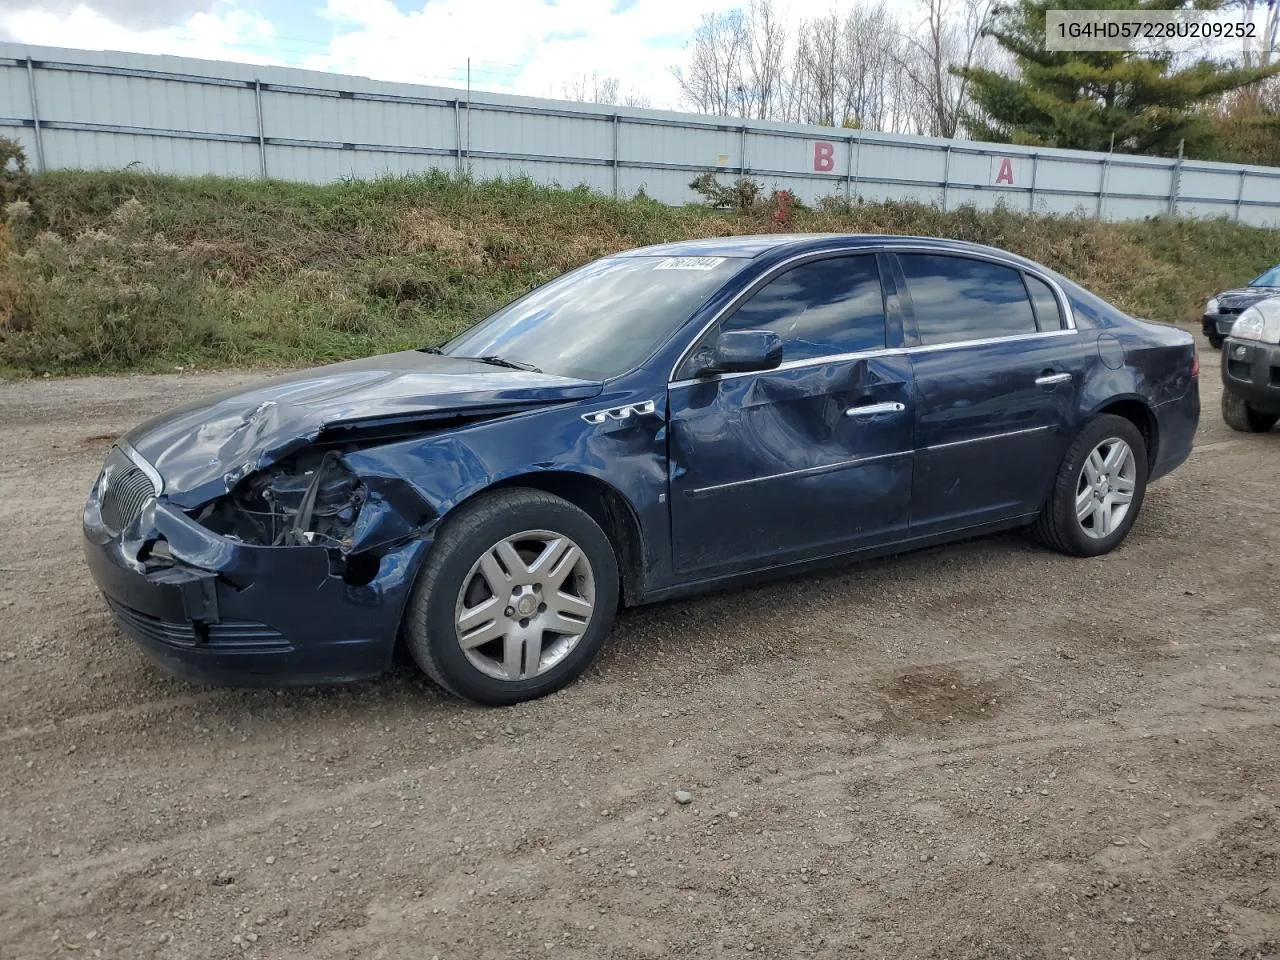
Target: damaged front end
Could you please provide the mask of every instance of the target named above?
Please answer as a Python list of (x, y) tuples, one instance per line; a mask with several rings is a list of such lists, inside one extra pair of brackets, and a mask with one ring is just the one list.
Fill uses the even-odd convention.
[(331, 572), (350, 584), (367, 584), (378, 572), (381, 556), (410, 539), (422, 537), (437, 518), (435, 511), (423, 500), (414, 487), (397, 478), (359, 476), (353, 471), (340, 450), (305, 449), (273, 466), (248, 475), (220, 497), (191, 512), (192, 517), (205, 528), (234, 542), (266, 547), (321, 547), (329, 556)]
[(266, 546), (317, 545), (340, 551), (350, 551), (352, 545), (351, 532), (366, 497), (364, 485), (342, 463), (337, 451), (329, 451), (321, 454), (298, 455), (292, 462), (251, 476), (236, 486), (229, 494), (210, 503), (196, 513), (196, 519), (214, 532), (244, 542)]
[(241, 684), (303, 683), (353, 679), (382, 672), (390, 663), (399, 618), (421, 558), (428, 547), (435, 513), (404, 484), (380, 478), (368, 483), (347, 465), (340, 450), (305, 448), (238, 480), (222, 495), (194, 508), (181, 508), (162, 491), (156, 474), (125, 444), (112, 450), (84, 509), (87, 562), (120, 628), (167, 669), (192, 679)]
[[(407, 351), (290, 374), (171, 410), (133, 429), (113, 448), (84, 508), (84, 527), (87, 561), (120, 626), (151, 655), (179, 674), (226, 683), (306, 683), (374, 675), (389, 666), (405, 604), (442, 514), (458, 494), (490, 476), (491, 466), (448, 438), (482, 423), (599, 394), (602, 383), (505, 368), (470, 359)], [(436, 445), (429, 455), (420, 448), (429, 437)]]

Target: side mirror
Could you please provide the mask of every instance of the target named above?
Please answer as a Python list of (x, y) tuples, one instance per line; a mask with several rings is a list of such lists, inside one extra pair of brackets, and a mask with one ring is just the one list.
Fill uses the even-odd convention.
[(711, 374), (770, 370), (779, 366), (783, 356), (783, 345), (779, 336), (771, 331), (757, 330), (723, 331), (711, 346), (698, 351), (694, 376), (703, 376)]

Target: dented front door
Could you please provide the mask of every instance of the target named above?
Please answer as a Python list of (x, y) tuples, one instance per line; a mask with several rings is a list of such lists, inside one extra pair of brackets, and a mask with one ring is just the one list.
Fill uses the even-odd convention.
[(672, 384), (670, 392), (670, 481), (674, 565), (679, 573), (711, 577), (894, 541), (906, 537), (911, 489), (913, 408), (910, 361), (902, 353), (883, 351), (866, 356)]

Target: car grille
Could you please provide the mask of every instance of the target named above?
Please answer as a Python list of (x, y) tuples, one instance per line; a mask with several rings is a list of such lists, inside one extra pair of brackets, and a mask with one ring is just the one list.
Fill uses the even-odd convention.
[(100, 508), (103, 523), (112, 533), (119, 534), (140, 515), (146, 502), (157, 494), (150, 478), (138, 467), (130, 463), (126, 466), (120, 465), (106, 475), (106, 486), (102, 493)]
[(1230, 306), (1220, 306), (1217, 314), (1224, 316), (1229, 316), (1238, 315), (1243, 312), (1244, 307)]
[(209, 648), (255, 650), (289, 648), (289, 643), (278, 630), (258, 622), (233, 620), (210, 624), (177, 623), (163, 620), (132, 609), (108, 597), (107, 604), (121, 630), (134, 637), (176, 647), (187, 648), (205, 647)]

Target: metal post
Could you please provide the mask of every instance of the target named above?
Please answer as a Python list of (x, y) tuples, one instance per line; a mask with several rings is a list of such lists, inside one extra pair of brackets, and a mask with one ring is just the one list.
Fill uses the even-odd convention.
[(620, 117), (616, 112), (613, 116), (612, 145), (612, 191), (615, 198), (619, 197), (619, 133)]
[(1169, 216), (1177, 216), (1177, 203), (1180, 191), (1181, 173), (1184, 155), (1185, 140), (1180, 140), (1177, 160), (1171, 169), (1171, 182), (1168, 209)]
[(45, 163), (42, 130), (40, 123), (32, 57), (25, 60), (29, 86), (30, 104), (33, 124), (36, 153), (36, 172), (42, 172), (45, 168)]
[(945, 148), (944, 171), (942, 186), (942, 212), (946, 214), (947, 210), (949, 171), (951, 155), (951, 146), (949, 142)]
[(265, 141), (262, 100), (261, 82), (256, 78), (254, 83), (258, 138), (260, 165), (260, 177), (265, 180), (267, 176), (267, 162), (265, 148)]
[(853, 134), (848, 138), (847, 149), (845, 180), (845, 197), (847, 203), (851, 200), (853, 161), (856, 140)]
[(744, 123), (740, 132), (740, 175), (743, 177), (747, 176), (748, 170), (747, 145), (748, 126)]
[(1030, 188), (1028, 213), (1034, 213), (1035, 207), (1035, 195), (1037, 183), (1038, 165), (1038, 154), (1032, 153), (1032, 172)]
[(466, 155), (469, 168), (470, 148), (470, 112), (471, 90), (471, 60), (468, 55), (467, 62), (467, 88), (466, 111)]
[(1235, 203), (1235, 219), (1238, 223), (1241, 218), (1241, 210), (1247, 174), (1246, 168), (1242, 167), (1240, 170), (1240, 174), (1237, 195)]
[(454, 104), (455, 120), (455, 140), (456, 162), (456, 171), (460, 177), (462, 171), (462, 158), (463, 154), (460, 111), (460, 104), (459, 100), (455, 98)]
[(1101, 220), (1106, 190), (1108, 183), (1111, 155), (1114, 148), (1114, 132), (1111, 136), (1110, 147), (1107, 155), (1101, 163), (1100, 185), (1097, 204), (1096, 217)]
[(853, 196), (856, 196), (857, 185), (859, 177), (862, 139), (862, 130), (860, 127), (856, 134), (857, 148), (852, 176), (852, 184)]

